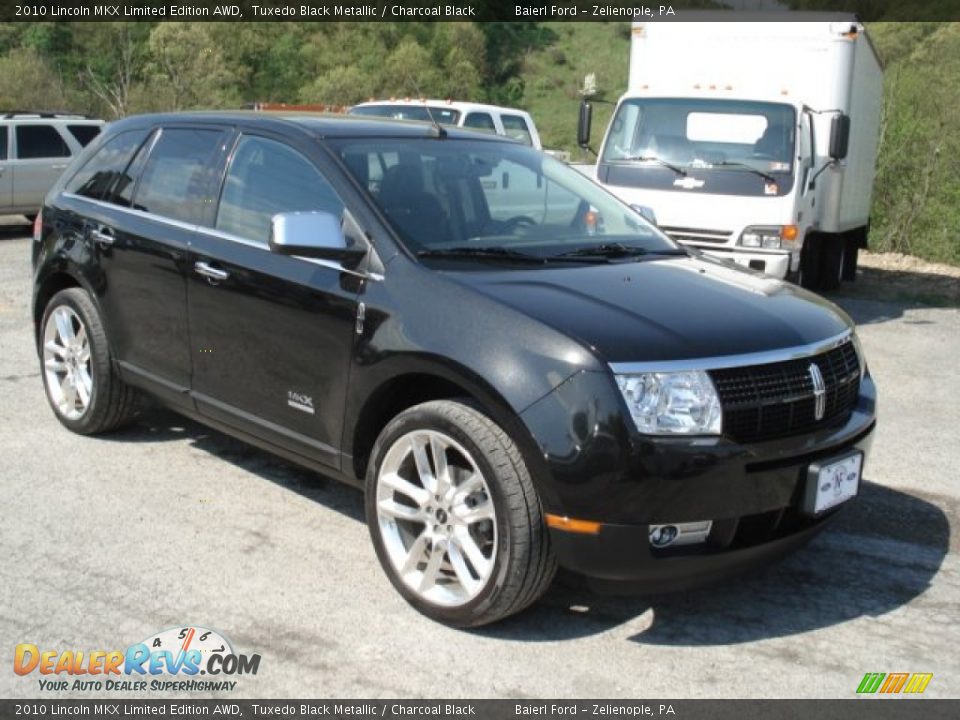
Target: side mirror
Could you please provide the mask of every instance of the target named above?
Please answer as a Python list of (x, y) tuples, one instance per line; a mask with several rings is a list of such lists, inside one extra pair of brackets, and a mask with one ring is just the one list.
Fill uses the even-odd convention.
[(592, 105), (584, 99), (581, 103), (580, 108), (577, 135), (577, 142), (580, 147), (588, 150), (591, 136), (592, 114)]
[(365, 254), (365, 249), (349, 246), (342, 230), (340, 218), (328, 212), (312, 211), (310, 212), (298, 212), (280, 213), (272, 217), (269, 244), (270, 250), (278, 254), (311, 258), (338, 260), (346, 260), (357, 259)]
[(841, 160), (847, 157), (850, 131), (850, 117), (845, 114), (838, 114), (833, 117), (831, 124), (829, 143), (829, 156), (834, 160)]

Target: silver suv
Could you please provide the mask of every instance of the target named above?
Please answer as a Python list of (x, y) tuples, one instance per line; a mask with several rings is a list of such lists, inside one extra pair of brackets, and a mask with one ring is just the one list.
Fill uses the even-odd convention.
[(0, 112), (0, 215), (23, 214), (32, 221), (39, 209), (47, 192), (55, 183), (69, 163), (102, 129), (104, 121), (77, 114), (38, 112)]

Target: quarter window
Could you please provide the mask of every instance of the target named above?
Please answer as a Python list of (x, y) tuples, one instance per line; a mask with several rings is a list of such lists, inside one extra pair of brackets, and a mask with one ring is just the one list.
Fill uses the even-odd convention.
[(148, 159), (135, 197), (135, 207), (144, 211), (192, 223), (202, 223), (208, 206), (211, 165), (221, 146), (223, 133), (218, 130), (175, 128), (163, 130)]
[(71, 153), (67, 144), (59, 133), (52, 125), (20, 125), (16, 127), (17, 149), (17, 155), (19, 159), (34, 159), (68, 157)]
[(84, 147), (100, 134), (101, 128), (97, 125), (68, 125), (67, 128), (76, 140)]
[(345, 206), (334, 190), (313, 164), (298, 152), (280, 142), (253, 136), (244, 136), (238, 144), (223, 187), (216, 224), (217, 229), (253, 241), (266, 244), (269, 238), (272, 217), (277, 213), (303, 211), (325, 211), (340, 217)]
[[(121, 178), (125, 177), (124, 173), (133, 154), (145, 136), (145, 131), (130, 131), (119, 134), (104, 144), (70, 181), (66, 188), (67, 192), (93, 199), (103, 200), (107, 198), (110, 191)], [(122, 182), (121, 186), (125, 188), (130, 182)]]

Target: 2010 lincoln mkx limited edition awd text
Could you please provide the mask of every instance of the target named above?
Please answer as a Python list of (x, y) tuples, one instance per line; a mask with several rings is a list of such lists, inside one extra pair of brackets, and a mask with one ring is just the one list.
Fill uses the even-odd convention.
[(134, 417), (144, 396), (295, 462), (365, 489), (366, 516), (376, 554), (392, 584), (419, 612), (454, 626), (477, 626), (519, 612), (543, 595), (559, 566), (586, 577), (598, 591), (665, 591), (719, 579), (775, 559), (810, 539), (857, 493), (875, 419), (875, 390), (850, 318), (832, 304), (800, 288), (684, 250), (626, 205), (568, 166), (518, 142), (427, 123), (317, 116), (195, 113), (133, 117), (112, 124), (76, 160), (49, 194), (33, 229), (35, 336), (48, 400), (60, 422), (75, 433), (92, 434), (115, 430)]

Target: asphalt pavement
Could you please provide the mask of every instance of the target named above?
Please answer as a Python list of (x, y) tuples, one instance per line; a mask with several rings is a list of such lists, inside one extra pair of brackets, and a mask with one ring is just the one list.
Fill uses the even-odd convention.
[[(84, 438), (63, 430), (45, 401), (31, 334), (29, 228), (9, 219), (0, 222), (0, 658), (0, 698), (101, 697), (108, 692), (43, 692), (36, 673), (18, 677), (9, 664), (18, 643), (34, 643), (42, 650), (118, 650), (167, 628), (192, 625), (216, 629), (241, 653), (261, 655), (258, 673), (237, 678), (236, 697), (562, 698), (852, 697), (865, 672), (933, 672), (926, 696), (960, 697), (958, 533), (960, 442), (960, 309), (886, 302), (849, 293), (834, 298), (855, 318), (880, 395), (880, 420), (860, 497), (827, 532), (779, 564), (713, 588), (667, 597), (610, 598), (560, 583), (533, 609), (492, 627), (464, 633), (433, 623), (407, 606), (381, 572), (368, 537), (360, 493), (163, 410), (149, 411), (135, 427), (106, 437)], [(180, 693), (109, 693), (111, 696), (181, 697)]]

